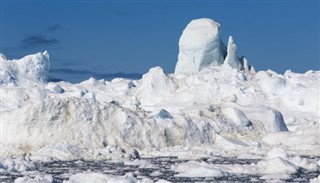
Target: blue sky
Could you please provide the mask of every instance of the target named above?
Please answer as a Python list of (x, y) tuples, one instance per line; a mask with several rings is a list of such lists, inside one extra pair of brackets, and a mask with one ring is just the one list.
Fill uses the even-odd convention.
[(50, 55), (53, 76), (74, 82), (86, 79), (91, 75), (101, 78), (113, 77), (112, 73), (123, 72), (122, 77), (127, 77), (126, 73), (132, 73), (128, 77), (139, 77), (134, 73), (145, 73), (153, 66), (160, 66), (170, 73), (174, 71), (178, 53), (178, 40), (185, 26), (193, 19), (206, 17), (213, 19), (221, 24), (223, 42), (227, 42), (228, 35), (232, 35), (237, 46), (239, 56), (245, 55), (257, 70), (271, 69), (281, 73), (288, 69), (298, 72), (304, 72), (311, 69), (316, 70), (320, 69), (319, 47), (320, 35), (320, 5), (319, 1), (286, 1), (280, 0), (264, 1), (150, 1), (64, 1), (36, 0), (38, 1), (1, 0), (1, 51), (10, 59), (19, 58), (27, 54), (48, 50)]

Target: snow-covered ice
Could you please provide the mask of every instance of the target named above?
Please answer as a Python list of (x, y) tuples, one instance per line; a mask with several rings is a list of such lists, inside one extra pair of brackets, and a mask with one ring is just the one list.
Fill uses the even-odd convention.
[(0, 83), (8, 83), (13, 82), (11, 83), (21, 82), (26, 79), (34, 80), (45, 81), (49, 78), (49, 72), (50, 68), (49, 55), (47, 51), (44, 52), (26, 56), (25, 57), (18, 60), (7, 60), (5, 56), (6, 55), (1, 54), (0, 57), (1, 57), (0, 64)]
[[(48, 51), (42, 52), (14, 60), (8, 60), (4, 54), (0, 54), (0, 71), (1, 153), (0, 170), (7, 172), (26, 172), (35, 170), (33, 162), (67, 161), (74, 160), (119, 160), (134, 161), (142, 157), (177, 156), (181, 159), (211, 158), (216, 156), (261, 159), (258, 163), (247, 165), (214, 165), (203, 162), (191, 161), (179, 164), (172, 170), (178, 172), (180, 176), (205, 176), (222, 177), (237, 174), (260, 174), (265, 179), (289, 179), (301, 169), (319, 173), (319, 163), (312, 162), (305, 157), (320, 157), (320, 137), (320, 71), (309, 71), (305, 73), (295, 73), (289, 70), (282, 75), (270, 70), (257, 72), (245, 57), (238, 57), (232, 36), (230, 37), (226, 48), (220, 37), (220, 24), (210, 19), (198, 19), (190, 22), (182, 33), (179, 43), (179, 53), (175, 73), (169, 74), (159, 67), (152, 68), (139, 80), (133, 80), (118, 78), (108, 81), (91, 78), (80, 83), (72, 84), (66, 81), (50, 82), (50, 63)], [(100, 172), (70, 175), (69, 183), (87, 179), (109, 181), (121, 178), (124, 182), (141, 181), (133, 177), (117, 177), (105, 175)], [(50, 175), (41, 174), (31, 177), (27, 175), (17, 179), (16, 182), (52, 181)], [(154, 175), (161, 175), (161, 172), (154, 171)], [(311, 181), (317, 181), (317, 177)]]

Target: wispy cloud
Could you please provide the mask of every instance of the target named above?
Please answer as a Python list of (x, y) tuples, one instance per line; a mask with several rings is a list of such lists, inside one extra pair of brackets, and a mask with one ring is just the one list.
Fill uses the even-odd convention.
[(58, 40), (54, 38), (41, 35), (30, 35), (32, 36), (28, 36), (22, 40), (21, 39), (21, 43), (20, 48), (24, 49), (36, 47), (43, 46), (56, 46), (59, 42)]
[(98, 79), (102, 79), (119, 78), (138, 79), (142, 78), (142, 74), (138, 73), (127, 73), (123, 72), (111, 73), (98, 73), (93, 71), (85, 70), (66, 69), (51, 69), (51, 72), (57, 74), (61, 74), (66, 75), (64, 74), (73, 75), (82, 75), (85, 77), (89, 77), (91, 76)]
[(65, 28), (58, 24), (56, 24), (52, 26), (47, 29), (48, 32), (54, 32), (64, 30)]

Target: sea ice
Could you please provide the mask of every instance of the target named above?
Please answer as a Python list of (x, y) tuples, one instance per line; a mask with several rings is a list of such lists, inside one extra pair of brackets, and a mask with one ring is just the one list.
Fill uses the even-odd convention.
[(45, 174), (40, 174), (38, 175), (37, 175), (33, 178), (32, 178), (28, 176), (20, 177), (16, 179), (15, 179), (14, 183), (54, 183), (52, 176), (53, 175)]
[(209, 165), (204, 162), (188, 161), (188, 162), (181, 164), (180, 164), (176, 167), (174, 167), (174, 170), (180, 172), (177, 176), (190, 177), (217, 177), (228, 176), (228, 173), (225, 172), (219, 169), (213, 168)]

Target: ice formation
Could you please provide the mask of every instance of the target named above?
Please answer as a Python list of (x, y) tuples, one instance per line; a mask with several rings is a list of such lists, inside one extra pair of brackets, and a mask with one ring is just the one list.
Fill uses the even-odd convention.
[(184, 30), (180, 38), (179, 43), (179, 50), (178, 61), (175, 69), (175, 73), (186, 72), (197, 72), (208, 66), (213, 65), (213, 66), (222, 64), (224, 59), (224, 53), (225, 47), (220, 38), (220, 24), (210, 19), (202, 18), (203, 19), (192, 20), (187, 26)]
[(44, 52), (26, 56), (25, 57), (20, 59), (21, 60), (7, 60), (5, 56), (2, 53), (0, 56), (0, 83), (21, 82), (26, 80), (27, 79), (32, 80), (36, 80), (44, 82), (48, 79), (49, 75), (50, 65), (49, 59), (49, 55), (47, 51)]
[[(263, 174), (265, 179), (281, 174), (285, 177), (297, 172), (300, 166), (313, 172), (319, 170), (320, 165), (313, 163), (306, 163), (302, 157), (290, 158), (294, 155), (304, 155), (315, 156), (319, 155), (320, 141), (319, 122), (320, 116), (319, 111), (320, 71), (311, 71), (301, 74), (288, 71), (282, 75), (270, 70), (256, 72), (244, 57), (240, 58), (236, 55), (236, 47), (231, 36), (229, 39), (227, 53), (220, 39), (219, 24), (209, 19), (198, 19), (189, 23), (179, 40), (179, 59), (174, 74), (168, 74), (160, 67), (151, 68), (139, 81), (119, 78), (108, 81), (91, 78), (80, 83), (72, 84), (65, 81), (49, 82), (50, 60), (47, 52), (30, 55), (18, 60), (9, 60), (1, 53), (0, 58), (0, 82), (1, 98), (0, 102), (1, 122), (1, 157), (23, 157), (31, 161), (59, 161), (83, 159), (89, 160), (112, 159), (138, 159), (144, 155), (177, 155), (181, 158), (192, 158), (202, 156), (211, 156), (216, 153), (222, 155), (266, 157), (257, 164), (251, 165), (238, 165), (233, 168), (221, 166), (213, 166), (202, 163), (189, 162), (175, 168), (183, 176), (204, 176), (208, 174), (216, 176), (227, 176), (231, 173), (252, 173)], [(35, 165), (18, 160), (0, 159), (0, 171), (32, 171)], [(96, 174), (78, 174), (70, 177), (70, 182), (76, 182), (80, 179), (93, 178), (110, 181), (113, 177)], [(29, 177), (23, 177), (16, 181), (51, 180), (51, 176), (39, 175), (33, 179)], [(272, 149), (279, 146), (283, 149)], [(275, 170), (274, 166), (280, 169)]]
[(227, 65), (231, 66), (231, 67), (236, 69), (238, 70), (242, 69), (242, 64), (241, 64), (238, 56), (237, 55), (236, 50), (237, 52), (237, 47), (234, 42), (232, 37), (230, 36), (228, 40), (227, 55), (224, 61), (224, 64)]
[(227, 65), (237, 70), (242, 70), (244, 69), (248, 72), (255, 73), (251, 68), (252, 66), (248, 65), (248, 61), (243, 56), (243, 60), (241, 61), (237, 54), (237, 47), (234, 42), (231, 35), (228, 40), (227, 49), (226, 48), (220, 37), (220, 24), (210, 19), (204, 18), (200, 19), (192, 20), (187, 26), (184, 30), (180, 38), (179, 43), (179, 50), (178, 61), (175, 69), (175, 73), (193, 73), (198, 72), (208, 67), (215, 66), (223, 65)]

